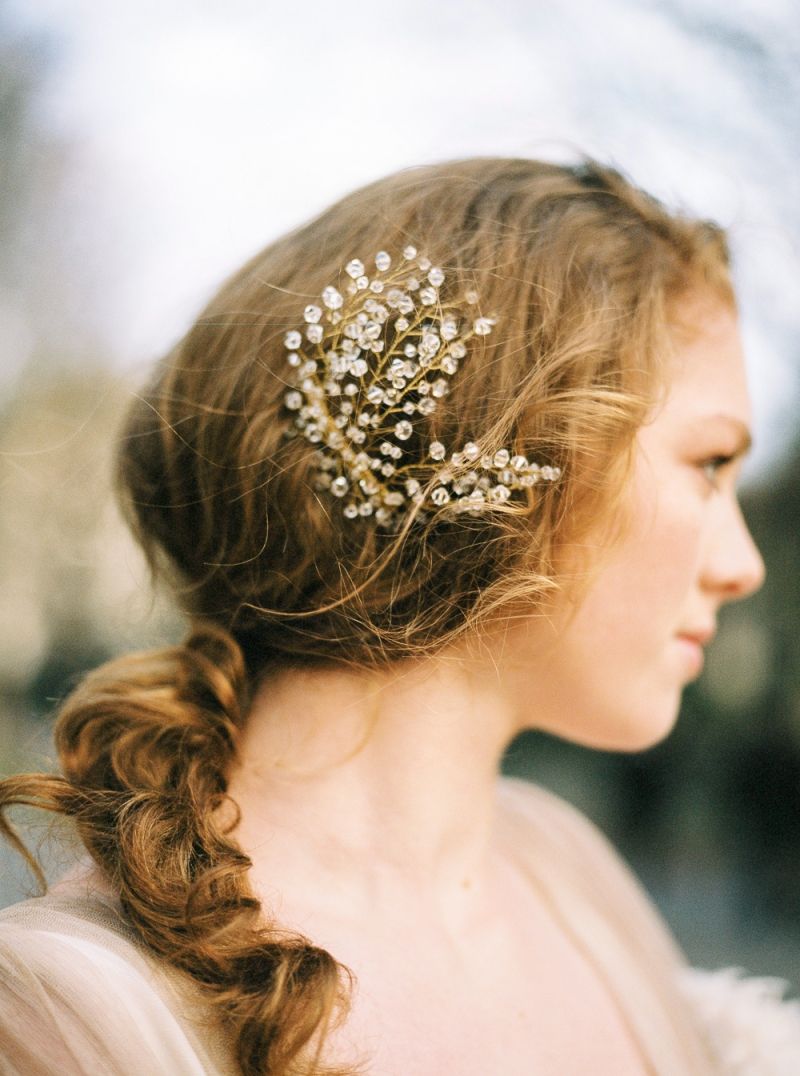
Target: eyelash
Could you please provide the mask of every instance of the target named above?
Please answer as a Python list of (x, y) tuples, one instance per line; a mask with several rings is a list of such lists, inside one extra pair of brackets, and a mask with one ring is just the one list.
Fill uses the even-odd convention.
[[(736, 457), (729, 455), (718, 455), (709, 458), (701, 462), (700, 467), (706, 475), (709, 482), (712, 487), (717, 488), (717, 484), (716, 479), (718, 471), (732, 462)], [(714, 474), (709, 476), (706, 469), (710, 467), (714, 467)]]

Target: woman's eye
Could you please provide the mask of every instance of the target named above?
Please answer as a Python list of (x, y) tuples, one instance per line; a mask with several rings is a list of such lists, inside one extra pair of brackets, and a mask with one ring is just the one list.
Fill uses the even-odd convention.
[(732, 461), (734, 457), (727, 455), (718, 455), (710, 458), (702, 462), (700, 465), (711, 485), (716, 487), (717, 483), (718, 472)]

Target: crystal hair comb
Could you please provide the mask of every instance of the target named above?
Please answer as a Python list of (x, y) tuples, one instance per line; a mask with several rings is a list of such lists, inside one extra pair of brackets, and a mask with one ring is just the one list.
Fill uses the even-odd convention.
[(408, 245), (397, 267), (385, 250), (375, 255), (375, 273), (370, 279), (361, 260), (353, 259), (344, 268), (348, 281), (343, 294), (333, 285), (323, 289), (320, 305), (306, 305), (303, 329), (286, 332), (284, 342), (293, 376), (283, 402), (295, 418), (288, 435), (301, 435), (315, 447), (315, 487), (340, 500), (345, 518), (372, 517), (381, 526), (394, 526), (412, 505), (422, 519), (431, 512), (480, 514), (488, 505), (508, 501), (514, 491), (560, 478), (558, 467), (542, 466), (504, 448), (492, 449), (471, 441), (449, 454), (441, 440), (420, 444), (413, 417), (434, 413), (473, 338), (490, 334), (496, 321), (477, 312), (478, 295), (469, 289), (458, 301), (445, 301), (439, 296), (446, 274)]

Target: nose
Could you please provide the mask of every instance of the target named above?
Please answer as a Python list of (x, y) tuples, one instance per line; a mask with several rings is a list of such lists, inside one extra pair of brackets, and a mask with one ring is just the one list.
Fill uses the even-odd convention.
[(745, 521), (736, 496), (718, 498), (719, 514), (707, 547), (702, 578), (703, 585), (714, 592), (724, 601), (733, 601), (743, 599), (756, 592), (764, 582), (766, 571), (763, 559)]

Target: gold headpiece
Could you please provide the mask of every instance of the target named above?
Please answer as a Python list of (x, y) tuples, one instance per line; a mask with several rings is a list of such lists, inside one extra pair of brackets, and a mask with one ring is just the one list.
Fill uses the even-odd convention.
[(383, 250), (375, 256), (376, 273), (370, 280), (361, 261), (353, 258), (344, 269), (349, 279), (344, 295), (333, 285), (322, 290), (322, 306), (311, 304), (304, 309), (304, 329), (287, 332), (284, 340), (294, 377), (284, 403), (294, 415), (293, 435), (300, 434), (316, 447), (316, 487), (341, 500), (346, 518), (373, 517), (379, 525), (394, 526), (410, 505), (419, 505), (419, 518), (431, 511), (479, 514), (488, 504), (508, 501), (514, 491), (560, 478), (560, 468), (540, 465), (504, 449), (483, 448), (473, 440), (449, 455), (443, 442), (433, 439), (422, 451), (413, 421), (415, 414), (430, 415), (446, 392), (472, 337), (489, 335), (496, 319), (477, 314), (478, 295), (468, 290), (459, 301), (442, 301), (439, 291), (446, 274), (410, 245), (404, 249), (401, 263), (393, 269), (391, 256)]

